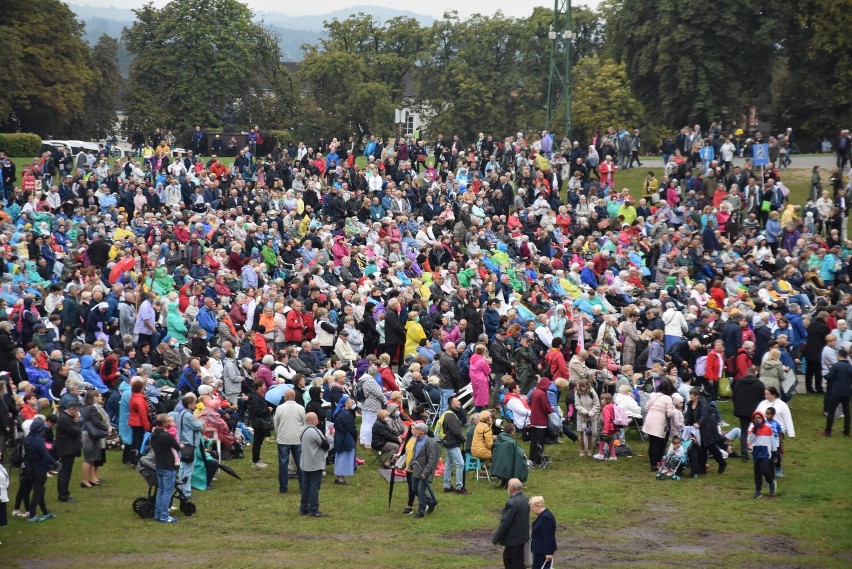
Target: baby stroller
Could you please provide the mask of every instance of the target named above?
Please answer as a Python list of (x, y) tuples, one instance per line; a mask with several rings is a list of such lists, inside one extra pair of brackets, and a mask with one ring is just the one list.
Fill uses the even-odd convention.
[[(157, 486), (156, 464), (152, 451), (140, 458), (136, 468), (140, 475), (145, 479), (148, 484), (148, 491), (146, 497), (140, 497), (134, 500), (132, 507), (134, 512), (138, 514), (142, 519), (150, 519), (154, 517)], [(180, 501), (179, 508), (182, 513), (188, 517), (196, 514), (196, 507), (176, 485), (170, 504), (176, 496)]]
[(681, 479), (681, 474), (685, 468), (689, 465), (689, 453), (694, 441), (686, 435), (691, 427), (684, 431), (684, 436), (681, 441), (682, 453), (680, 457), (673, 455), (669, 456), (668, 453), (658, 465), (656, 477), (659, 481), (668, 477), (676, 481)]

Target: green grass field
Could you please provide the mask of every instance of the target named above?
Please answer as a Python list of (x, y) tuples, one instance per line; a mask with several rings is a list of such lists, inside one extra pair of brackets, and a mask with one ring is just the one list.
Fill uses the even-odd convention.
[[(423, 519), (400, 515), (407, 495), (405, 483), (397, 483), (392, 507), (388, 510), (388, 485), (371, 466), (358, 469), (351, 487), (333, 486), (331, 474), (323, 481), (320, 508), (330, 516), (324, 520), (298, 517), (297, 483), (291, 481), (291, 494), (279, 495), (274, 444), (264, 443), (265, 470), (252, 470), (248, 458), (227, 463), (243, 476), (242, 482), (220, 473), (214, 489), (194, 494), (199, 513), (172, 526), (139, 519), (131, 510), (133, 499), (146, 493), (146, 483), (136, 471), (120, 464), (120, 452), (111, 452), (102, 473), (107, 483), (90, 491), (71, 486), (79, 504), (57, 503), (54, 480), (48, 482), (48, 504), (59, 518), (36, 525), (15, 518), (0, 533), (0, 559), (5, 567), (215, 567), (246, 568), (318, 566), (322, 567), (381, 568), (402, 566), (481, 569), (502, 567), (501, 550), (489, 542), (507, 494), (484, 480), (468, 479), (469, 496), (442, 493), (440, 482), (433, 483), (440, 503), (435, 513)], [(846, 568), (852, 561), (852, 503), (847, 496), (852, 479), (849, 437), (818, 437), (822, 425), (821, 398), (800, 395), (790, 403), (799, 436), (788, 444), (778, 497), (753, 500), (752, 464), (734, 460), (724, 476), (712, 472), (699, 480), (657, 481), (647, 467), (646, 446), (631, 435), (630, 443), (636, 457), (608, 464), (578, 458), (575, 445), (569, 442), (547, 448), (554, 457), (551, 469), (532, 471), (524, 494), (543, 495), (558, 524), (557, 567), (721, 567)], [(729, 422), (735, 423), (727, 403), (721, 408)], [(17, 472), (13, 472), (13, 494), (17, 487)]]

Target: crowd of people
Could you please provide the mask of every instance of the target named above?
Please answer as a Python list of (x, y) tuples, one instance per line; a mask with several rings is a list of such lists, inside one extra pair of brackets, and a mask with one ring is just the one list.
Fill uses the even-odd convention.
[[(817, 168), (804, 207), (791, 201), (779, 168), (734, 164), (734, 138), (715, 125), (686, 127), (666, 145), (663, 171), (649, 170), (641, 189), (619, 187), (620, 172), (641, 160), (639, 130), (609, 128), (585, 145), (539, 133), (463, 143), (457, 135), (427, 145), (420, 140), (348, 142), (278, 143), (268, 155), (256, 156), (261, 130), (231, 163), (191, 151), (176, 157), (161, 130), (135, 142), (142, 156), (116, 159), (61, 149), (27, 164), (19, 182), (13, 163), (2, 157), (0, 340), (0, 449), (23, 465), (13, 514), (35, 522), (51, 519), (44, 499), (47, 476), (58, 478), (58, 499), (69, 503), (74, 457), (83, 454), (81, 487), (98, 486), (108, 446), (122, 446), (122, 462), (136, 464), (144, 448), (153, 446), (166, 494), (174, 483), (187, 495), (207, 487), (205, 445), (212, 439), (222, 445), (222, 459), (242, 457), (242, 446), (251, 444), (251, 466), (263, 470), (262, 444), (274, 431), (279, 459), (279, 492), (286, 493), (294, 476), (302, 492), (301, 514), (319, 516), (319, 489), (326, 462), (334, 462), (334, 484), (347, 485), (366, 452), (408, 480), (408, 515), (429, 515), (438, 503), (430, 484), (442, 456), (444, 492), (467, 493), (464, 470), (470, 454), (511, 489), (511, 479), (526, 480), (528, 466), (547, 468), (546, 445), (576, 439), (580, 457), (615, 462), (631, 426), (648, 436), (650, 469), (681, 472), (674, 460), (686, 453), (693, 476), (703, 475), (710, 455), (723, 473), (730, 456), (754, 461), (759, 498), (761, 475), (775, 493), (785, 443), (796, 435), (788, 405), (798, 373), (804, 373), (808, 393), (825, 393), (826, 436), (840, 407), (849, 433), (849, 365), (852, 243), (846, 232), (849, 187), (838, 167), (825, 190)], [(739, 426), (728, 431), (714, 402), (732, 395)], [(793, 139), (790, 131), (773, 139), (781, 149)], [(157, 520), (176, 521), (158, 502)]]

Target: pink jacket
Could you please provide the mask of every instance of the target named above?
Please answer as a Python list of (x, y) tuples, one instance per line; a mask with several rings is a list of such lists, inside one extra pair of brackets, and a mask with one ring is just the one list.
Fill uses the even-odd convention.
[(667, 395), (658, 392), (650, 395), (647, 404), (647, 413), (642, 431), (646, 434), (661, 438), (665, 438), (669, 418), (674, 414), (676, 410), (671, 397)]
[(475, 406), (486, 406), (489, 404), (490, 390), (490, 380), (491, 368), (486, 359), (481, 355), (474, 353), (471, 357), (470, 361), (469, 374), (473, 391), (473, 402)]

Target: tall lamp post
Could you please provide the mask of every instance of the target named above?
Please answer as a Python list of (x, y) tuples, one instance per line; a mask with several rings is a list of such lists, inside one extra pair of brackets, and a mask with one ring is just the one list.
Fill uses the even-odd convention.
[[(548, 80), (547, 106), (546, 113), (546, 128), (551, 132), (553, 128), (553, 121), (561, 102), (564, 103), (564, 117), (563, 126), (564, 134), (570, 141), (572, 128), (571, 115), (571, 51), (572, 41), (575, 36), (571, 28), (571, 0), (554, 0), (553, 19), (548, 32), (548, 38), (551, 42), (551, 53)], [(559, 54), (561, 48), (563, 60), (560, 70)]]

